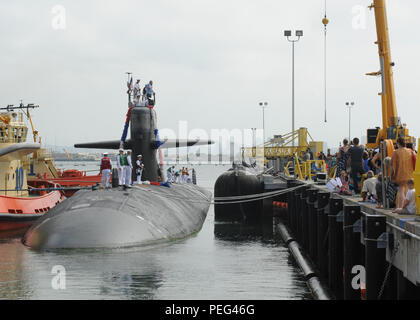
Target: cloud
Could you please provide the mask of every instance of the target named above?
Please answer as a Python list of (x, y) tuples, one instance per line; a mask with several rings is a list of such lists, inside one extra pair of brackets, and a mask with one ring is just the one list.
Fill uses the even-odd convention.
[[(45, 1), (40, 4), (27, 0), (16, 2), (4, 2), (0, 4), (0, 65), (1, 69), (0, 104), (18, 103), (19, 99), (40, 104), (42, 108), (34, 113), (34, 118), (41, 135), (62, 144), (118, 138), (121, 134), (126, 109), (125, 72), (130, 71), (143, 81), (154, 80), (158, 98), (157, 110), (159, 127), (177, 129), (179, 120), (188, 120), (193, 128), (203, 128), (209, 132), (213, 128), (246, 128), (262, 126), (262, 112), (258, 105), (261, 100), (270, 101), (266, 114), (266, 135), (288, 133), (291, 128), (291, 44), (282, 36), (285, 29), (304, 29), (304, 36), (295, 46), (296, 76), (296, 127), (305, 126), (316, 140), (326, 140), (330, 146), (337, 145), (348, 133), (348, 114), (344, 104), (348, 99), (357, 102), (353, 112), (352, 133), (364, 136), (366, 128), (381, 125), (379, 90), (380, 80), (366, 77), (364, 73), (379, 70), (373, 14), (366, 9), (366, 29), (356, 30), (352, 28), (352, 8), (356, 5), (367, 7), (371, 2), (347, 0), (328, 2), (329, 27), (328, 33), (328, 122), (324, 124), (323, 67), (323, 1), (303, 0), (296, 1), (278, 0), (247, 1), (173, 0), (138, 1)], [(408, 125), (412, 134), (419, 135), (420, 131), (414, 119), (418, 118), (418, 108), (414, 108), (413, 101), (418, 101), (416, 54), (420, 48), (414, 32), (420, 25), (414, 15), (420, 4), (412, 0), (402, 2), (388, 1), (392, 52), (396, 62), (395, 75), (398, 109), (402, 118)], [(54, 30), (51, 26), (53, 15), (50, 10), (59, 3), (66, 8), (66, 30)]]

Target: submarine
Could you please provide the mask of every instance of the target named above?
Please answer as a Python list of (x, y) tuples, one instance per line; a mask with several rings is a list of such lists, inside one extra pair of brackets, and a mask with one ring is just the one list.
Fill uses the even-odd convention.
[(263, 207), (263, 200), (257, 200), (248, 202), (227, 204), (222, 204), (216, 199), (235, 196), (242, 196), (260, 194), (264, 194), (264, 183), (260, 172), (253, 166), (243, 161), (241, 162), (233, 162), (232, 168), (221, 174), (217, 179), (214, 186), (215, 204), (215, 220), (218, 221), (230, 222), (239, 221), (247, 221), (252, 222), (258, 220), (260, 217), (259, 213), (260, 213)]
[[(115, 187), (108, 189), (80, 190), (42, 216), (25, 234), (22, 239), (24, 245), (36, 250), (84, 248), (113, 248), (152, 245), (184, 238), (200, 231), (207, 215), (212, 196), (211, 192), (192, 183), (181, 184), (157, 183), (148, 184), (144, 183), (129, 188)], [(213, 144), (212, 140), (159, 140), (156, 113), (153, 105), (134, 105), (129, 98), (129, 108), (123, 134), (121, 140), (76, 144), (75, 148), (120, 149), (132, 149), (132, 163), (134, 163), (138, 154), (142, 154), (144, 167), (142, 181), (158, 182), (158, 169), (157, 150), (162, 146), (169, 148), (208, 144)], [(125, 139), (128, 127), (130, 127), (130, 139)]]

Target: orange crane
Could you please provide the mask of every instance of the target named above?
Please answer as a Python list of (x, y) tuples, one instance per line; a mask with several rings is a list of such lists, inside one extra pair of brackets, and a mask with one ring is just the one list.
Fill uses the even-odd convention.
[(394, 144), (399, 137), (404, 137), (406, 142), (414, 143), (414, 138), (409, 136), (409, 132), (405, 125), (400, 122), (397, 112), (395, 97), (393, 74), (392, 68), (394, 64), (391, 59), (390, 45), (385, 0), (374, 0), (373, 4), (368, 8), (374, 9), (377, 34), (378, 39), (376, 43), (378, 46), (381, 70), (377, 72), (367, 73), (367, 75), (376, 76), (381, 76), (382, 82), (382, 90), (379, 94), (382, 100), (382, 128), (367, 129), (367, 142), (366, 146), (369, 148), (378, 148), (381, 140), (392, 140)]

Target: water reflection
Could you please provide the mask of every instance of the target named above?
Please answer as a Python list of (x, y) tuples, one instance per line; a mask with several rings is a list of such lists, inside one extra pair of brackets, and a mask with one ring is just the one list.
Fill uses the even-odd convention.
[(214, 232), (215, 238), (219, 240), (234, 241), (251, 241), (274, 242), (278, 242), (282, 240), (275, 234), (272, 223), (265, 223), (251, 224), (236, 222), (220, 222), (214, 221)]
[(31, 297), (31, 285), (29, 282), (28, 271), (29, 271), (25, 263), (27, 256), (27, 252), (24, 247), (19, 245), (20, 239), (19, 235), (14, 234), (8, 239), (1, 239), (0, 242), (0, 299), (25, 299)]
[[(136, 299), (143, 300), (156, 299), (156, 294), (162, 283), (162, 269), (157, 261), (153, 250), (142, 248), (131, 248), (133, 249), (93, 250), (67, 250), (43, 252), (31, 252), (33, 260), (37, 262), (35, 266), (38, 292), (36, 298), (47, 299), (122, 299), (129, 300)], [(66, 290), (54, 290), (50, 285), (52, 277), (51, 270), (54, 265), (63, 265), (66, 270)]]
[[(225, 251), (230, 255), (230, 259), (235, 260), (235, 265), (225, 266), (226, 269), (231, 268), (235, 274), (240, 275), (240, 279), (248, 285), (248, 296), (272, 299), (303, 299), (307, 300), (312, 299), (310, 292), (305, 288), (306, 283), (302, 274), (298, 273), (292, 273), (289, 271), (299, 269), (282, 240), (280, 235), (275, 231), (275, 226), (271, 220), (267, 220), (256, 224), (233, 222), (214, 222), (214, 234), (219, 254)], [(238, 282), (237, 287), (243, 287)], [(229, 285), (233, 285), (232, 279)]]
[(123, 299), (148, 300), (156, 299), (156, 292), (162, 284), (161, 280), (162, 276), (159, 272), (153, 272), (148, 274), (130, 273), (123, 273), (113, 271), (115, 272), (105, 272), (100, 276), (102, 277), (98, 295), (106, 297), (111, 297)]

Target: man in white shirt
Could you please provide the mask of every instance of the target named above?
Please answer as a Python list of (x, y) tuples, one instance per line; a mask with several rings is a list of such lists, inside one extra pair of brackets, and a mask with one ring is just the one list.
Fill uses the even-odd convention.
[(409, 190), (407, 191), (405, 199), (402, 208), (399, 208), (393, 211), (394, 213), (403, 214), (411, 214), (413, 215), (417, 213), (416, 202), (414, 179), (412, 179), (412, 178), (408, 180), (407, 185)]
[(362, 191), (362, 195), (363, 201), (365, 201), (372, 197), (376, 195), (376, 188), (375, 188), (377, 180), (374, 176), (373, 170), (372, 172), (371, 170), (367, 172), (367, 178), (363, 183)]

